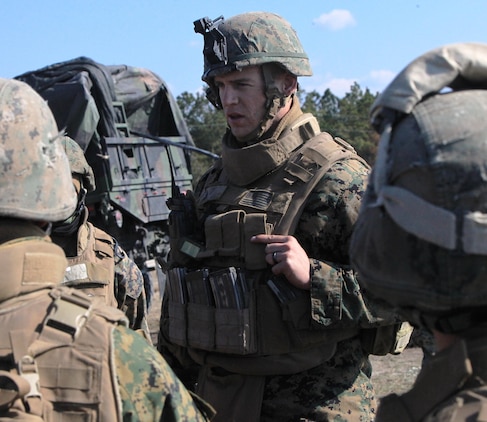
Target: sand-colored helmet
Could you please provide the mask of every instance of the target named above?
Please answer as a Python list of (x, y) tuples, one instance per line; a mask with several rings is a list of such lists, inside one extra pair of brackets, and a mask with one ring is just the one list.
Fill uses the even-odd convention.
[(196, 32), (203, 34), (205, 38), (204, 51), (204, 69), (202, 80), (208, 83), (216, 75), (241, 69), (247, 66), (269, 63), (277, 63), (296, 76), (308, 76), (312, 75), (308, 58), (295, 31), (287, 21), (276, 14), (265, 12), (250, 12), (237, 15), (226, 20), (222, 17), (218, 18), (213, 21), (208, 18), (204, 18), (194, 22)]
[[(372, 106), (372, 117), (381, 134), (378, 154), (351, 242), (351, 258), (360, 275), (360, 280), (372, 292), (398, 307), (410, 321), (445, 332), (460, 332), (487, 320), (484, 310), (487, 305), (487, 148), (487, 90), (483, 89), (487, 84), (487, 44), (453, 44), (431, 51), (411, 63), (391, 83)], [(461, 90), (442, 90), (446, 87), (462, 86)]]
[(52, 113), (47, 104), (29, 85), (15, 80), (0, 78), (0, 216), (53, 222), (64, 219), (72, 213), (76, 206), (76, 195), (72, 182), (68, 161), (60, 142), (58, 129)]
[(83, 151), (77, 142), (67, 136), (64, 136), (61, 141), (69, 161), (72, 175), (77, 175), (81, 177), (83, 183), (83, 187), (89, 192), (95, 191), (96, 186), (93, 171), (87, 161)]

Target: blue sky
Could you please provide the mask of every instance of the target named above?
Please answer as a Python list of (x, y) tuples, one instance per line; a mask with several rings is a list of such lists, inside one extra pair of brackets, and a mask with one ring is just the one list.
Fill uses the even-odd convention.
[(213, 19), (221, 15), (227, 18), (242, 12), (263, 10), (278, 13), (289, 21), (297, 32), (310, 58), (314, 76), (299, 79), (301, 86), (307, 91), (316, 90), (321, 93), (328, 87), (335, 95), (342, 96), (354, 82), (374, 93), (383, 89), (396, 73), (417, 56), (431, 49), (447, 43), (472, 41), (487, 42), (487, 28), (485, 24), (487, 13), (487, 0), (304, 0), (298, 1), (274, 0), (246, 1), (196, 0), (1, 0), (2, 22), (0, 26), (0, 54), (2, 58), (0, 76), (11, 77), (55, 63), (85, 56), (105, 65), (120, 64), (149, 68), (160, 76), (176, 96), (185, 91), (194, 92), (201, 90), (202, 56), (203, 37), (193, 32), (193, 21), (206, 16)]

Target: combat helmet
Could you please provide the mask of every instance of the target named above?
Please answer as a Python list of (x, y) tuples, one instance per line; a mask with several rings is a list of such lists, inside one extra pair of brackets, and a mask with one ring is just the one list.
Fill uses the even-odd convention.
[(463, 43), (448, 45), (428, 52), (408, 65), (377, 98), (371, 109), (372, 124), (381, 135), (377, 157), (351, 242), (351, 259), (367, 289), (395, 306), (413, 323), (448, 333), (461, 332), (487, 320), (485, 309), (487, 303), (487, 44)]
[(308, 76), (312, 75), (308, 58), (295, 31), (287, 21), (276, 14), (265, 12), (250, 12), (234, 16), (226, 21), (222, 16), (212, 21), (206, 17), (194, 22), (196, 32), (203, 34), (205, 39), (204, 48), (204, 69), (202, 80), (209, 83), (215, 75), (241, 69), (247, 66), (269, 63), (278, 63), (295, 76)]
[(83, 183), (83, 187), (87, 190), (88, 193), (94, 191), (96, 188), (94, 174), (92, 169), (86, 159), (83, 151), (77, 142), (67, 136), (63, 136), (62, 140), (62, 144), (68, 158), (72, 174), (80, 177)]
[(216, 108), (221, 109), (221, 104), (217, 89), (214, 83), (214, 77), (226, 73), (243, 69), (248, 66), (261, 65), (264, 79), (266, 102), (266, 115), (256, 131), (247, 138), (259, 137), (265, 130), (266, 123), (275, 116), (279, 108), (283, 107), (288, 98), (281, 92), (274, 82), (272, 66), (276, 65), (296, 76), (308, 76), (312, 75), (309, 59), (302, 46), (296, 32), (287, 21), (278, 15), (267, 12), (250, 12), (237, 15), (226, 20), (221, 16), (214, 20), (205, 17), (194, 22), (195, 32), (203, 34), (204, 38), (204, 68), (202, 79), (208, 84), (207, 97)]
[(68, 160), (62, 148), (56, 123), (51, 111), (46, 102), (27, 84), (16, 80), (0, 78), (0, 216), (51, 222), (66, 218), (72, 213), (76, 205), (76, 196), (72, 183)]
[(90, 165), (88, 164), (83, 151), (77, 142), (67, 136), (63, 136), (61, 143), (67, 155), (71, 170), (72, 177), (72, 181), (77, 193), (77, 205), (73, 213), (66, 218), (55, 222), (52, 226), (52, 231), (51, 235), (55, 242), (60, 244), (60, 238), (68, 238), (75, 234), (87, 218), (87, 210), (85, 201), (87, 193), (91, 192), (95, 190), (95, 181), (93, 171)]

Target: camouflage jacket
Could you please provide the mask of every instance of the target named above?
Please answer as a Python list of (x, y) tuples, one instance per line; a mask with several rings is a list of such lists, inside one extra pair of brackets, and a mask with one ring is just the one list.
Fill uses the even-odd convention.
[(129, 320), (129, 327), (135, 330), (142, 329), (146, 334), (150, 334), (147, 319), (148, 307), (145, 288), (144, 290), (144, 281), (142, 273), (134, 261), (130, 259), (118, 243), (115, 243), (114, 249), (115, 259), (114, 277), (116, 296), (118, 304), (118, 308), (124, 311)]
[[(350, 240), (365, 191), (370, 169), (368, 165), (357, 159), (346, 159), (337, 162), (328, 170), (309, 195), (306, 201), (293, 234), (310, 257), (311, 291), (311, 325), (316, 329), (339, 329), (357, 327), (368, 328), (372, 326), (393, 323), (396, 319), (387, 308), (382, 308), (382, 304), (370, 300), (364, 293), (350, 264), (349, 251)], [(259, 158), (229, 161), (224, 149), (222, 163), (218, 163), (203, 176), (195, 190), (196, 202), (202, 203), (201, 197), (208, 195), (207, 184), (210, 179), (218, 178), (219, 166), (223, 166), (223, 172), (244, 175), (247, 180), (253, 179), (247, 174), (253, 170), (247, 164), (254, 161), (253, 168), (259, 167), (256, 162)], [(280, 128), (281, 132), (273, 134), (271, 139), (281, 139), (303, 114), (298, 108)], [(200, 215), (206, 216), (226, 210), (217, 200), (213, 201), (204, 199), (204, 208), (199, 209)], [(258, 180), (244, 185), (250, 189), (258, 184)], [(230, 143), (231, 134), (227, 133), (224, 145)], [(281, 161), (273, 170), (284, 165)], [(240, 187), (243, 180), (238, 180)], [(233, 183), (230, 176), (229, 184)], [(266, 140), (260, 144), (270, 141)]]
[[(244, 265), (245, 277), (251, 284), (250, 306), (237, 308), (237, 315), (243, 309), (242, 325), (230, 332), (236, 333), (234, 346), (227, 332), (219, 328), (220, 320), (238, 320), (237, 316), (230, 318), (220, 317), (220, 310), (215, 310), (215, 328), (200, 324), (194, 329), (193, 312), (199, 316), (203, 311), (188, 301), (187, 323), (179, 316), (187, 301), (172, 300), (172, 293), (163, 304), (159, 345), (163, 353), (167, 349), (183, 362), (185, 353), (179, 347), (188, 348), (192, 359), (198, 363), (213, 362), (229, 371), (268, 375), (270, 370), (274, 373), (297, 372), (316, 365), (332, 357), (337, 342), (359, 335), (360, 329), (391, 324), (396, 321), (389, 309), (382, 309), (365, 295), (350, 264), (348, 252), (351, 235), (356, 222), (370, 167), (355, 155), (335, 162), (318, 180), (312, 191), (307, 193), (302, 209), (294, 210), (298, 221), (292, 233), (307, 253), (310, 261), (311, 290), (301, 290), (289, 301), (276, 298), (268, 282), (270, 271), (267, 263), (251, 262), (257, 264), (251, 270), (249, 256), (259, 256), (264, 260), (264, 249), (256, 250), (255, 246), (246, 247), (250, 229), (246, 224), (256, 219), (247, 217), (266, 217), (266, 222), (254, 234), (265, 233), (264, 226), (272, 225), (280, 211), (278, 203), (291, 203), (286, 191), (274, 189), (291, 181), (292, 174), (307, 175), (306, 169), (292, 161), (289, 167), (289, 177), (283, 176), (275, 184), (274, 175), (279, 178), (282, 170), (288, 171), (288, 161), (299, 159), (302, 152), (304, 166), (308, 164), (305, 144), (324, 139), (336, 143), (330, 135), (321, 134), (315, 118), (298, 110), (281, 127), (282, 132), (243, 151), (245, 158), (239, 156), (240, 149), (226, 150), (225, 146), (232, 144), (231, 133), (226, 134), (222, 157), (199, 181), (194, 194), (198, 216), (194, 236), (203, 246), (186, 265), (189, 274), (196, 268), (207, 268), (211, 277), (213, 269)], [(174, 270), (169, 270), (169, 288), (183, 266), (176, 262)], [(239, 210), (245, 216), (237, 218)], [(231, 298), (231, 291), (223, 294)]]

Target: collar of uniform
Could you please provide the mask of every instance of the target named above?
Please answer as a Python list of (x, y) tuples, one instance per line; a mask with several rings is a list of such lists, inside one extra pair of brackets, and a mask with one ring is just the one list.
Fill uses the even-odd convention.
[(233, 135), (228, 131), (223, 140), (222, 151), (222, 160), (223, 170), (227, 175), (230, 182), (238, 186), (245, 186), (249, 184), (275, 169), (289, 158), (290, 153), (304, 143), (299, 130), (288, 130), (290, 127), (295, 128), (300, 127), (295, 122), (303, 116), (308, 116), (303, 114), (297, 101), (294, 101), (290, 111), (286, 114), (277, 127), (271, 137), (264, 139), (257, 143), (240, 148), (235, 148), (231, 146), (236, 144), (233, 140)]

